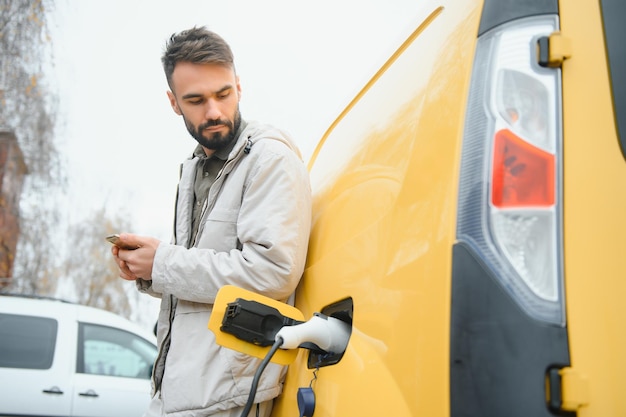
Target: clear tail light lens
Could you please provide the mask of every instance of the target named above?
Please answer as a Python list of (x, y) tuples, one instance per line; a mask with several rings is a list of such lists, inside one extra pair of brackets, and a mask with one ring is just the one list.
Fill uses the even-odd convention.
[(529, 315), (537, 319), (560, 325), (565, 325), (563, 291), (561, 221), (561, 180), (560, 167), (562, 154), (560, 69), (549, 69), (538, 66), (536, 56), (536, 42), (539, 37), (548, 35), (559, 29), (556, 16), (538, 16), (517, 21), (503, 25), (481, 36), (478, 41), (469, 97), (461, 163), (457, 238), (473, 247), (508, 292)]

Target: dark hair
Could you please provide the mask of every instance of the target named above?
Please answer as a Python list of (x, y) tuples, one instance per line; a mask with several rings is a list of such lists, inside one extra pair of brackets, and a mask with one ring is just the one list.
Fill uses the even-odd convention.
[(176, 64), (180, 62), (188, 62), (196, 64), (218, 64), (234, 69), (234, 57), (231, 48), (222, 37), (204, 27), (193, 27), (193, 28), (172, 34), (165, 46), (163, 54), (161, 59), (168, 84), (172, 88), (171, 78)]

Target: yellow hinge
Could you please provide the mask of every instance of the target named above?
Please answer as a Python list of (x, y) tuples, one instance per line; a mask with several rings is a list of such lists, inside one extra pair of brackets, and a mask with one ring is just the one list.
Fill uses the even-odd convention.
[(565, 59), (571, 58), (571, 44), (569, 38), (564, 37), (560, 32), (557, 31), (552, 33), (549, 37), (549, 50), (548, 67), (560, 67)]
[(575, 411), (581, 407), (589, 404), (589, 386), (587, 376), (578, 372), (574, 368), (565, 367), (558, 371), (561, 377), (562, 394), (561, 392), (562, 406), (562, 410)]

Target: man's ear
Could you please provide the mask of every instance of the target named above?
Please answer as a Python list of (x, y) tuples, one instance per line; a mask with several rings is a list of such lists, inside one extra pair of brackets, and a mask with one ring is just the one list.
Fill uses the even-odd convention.
[(239, 76), (237, 74), (236, 79), (236, 88), (238, 99), (239, 102), (241, 98), (241, 88)]
[(167, 91), (167, 95), (170, 102), (170, 104), (175, 113), (179, 115), (182, 115), (182, 113), (178, 105), (176, 98), (172, 92), (171, 91)]

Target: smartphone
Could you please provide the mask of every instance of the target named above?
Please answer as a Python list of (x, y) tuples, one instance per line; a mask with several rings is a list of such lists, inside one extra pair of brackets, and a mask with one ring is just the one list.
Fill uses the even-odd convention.
[(122, 249), (131, 250), (137, 249), (139, 247), (137, 246), (131, 246), (120, 243), (119, 239), (119, 234), (113, 234), (106, 237), (106, 240)]

